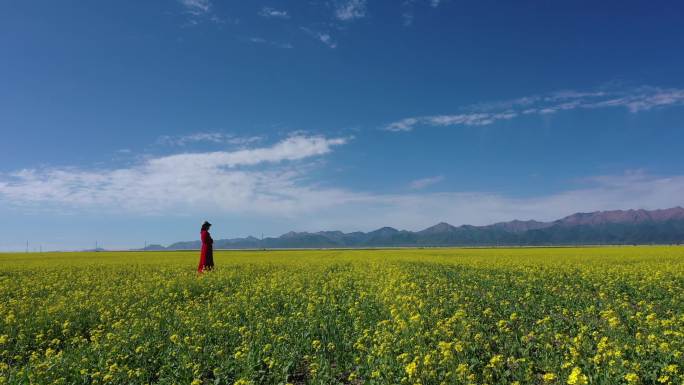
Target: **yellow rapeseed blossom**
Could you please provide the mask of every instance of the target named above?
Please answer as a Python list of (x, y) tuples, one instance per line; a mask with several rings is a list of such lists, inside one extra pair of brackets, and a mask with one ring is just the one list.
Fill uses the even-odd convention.
[(415, 376), (417, 369), (417, 363), (414, 361), (405, 366), (405, 370), (406, 374), (411, 378)]
[(625, 375), (624, 378), (630, 385), (633, 384), (637, 384), (639, 381), (639, 376), (635, 373), (629, 373)]
[(567, 384), (572, 385), (583, 385), (587, 384), (587, 377), (583, 374), (582, 373), (580, 368), (578, 367), (574, 367), (569, 375), (567, 380)]
[(652, 382), (673, 385), (683, 384), (684, 318), (684, 250), (681, 246), (560, 248), (337, 250), (303, 251), (216, 251), (217, 270), (198, 278), (193, 268), (196, 252), (0, 254), (0, 379), (13, 384), (28, 378), (34, 383), (59, 385), (77, 383), (143, 385), (151, 381), (170, 384), (235, 384), (306, 383), (447, 384), (589, 384), (591, 374), (630, 385)]

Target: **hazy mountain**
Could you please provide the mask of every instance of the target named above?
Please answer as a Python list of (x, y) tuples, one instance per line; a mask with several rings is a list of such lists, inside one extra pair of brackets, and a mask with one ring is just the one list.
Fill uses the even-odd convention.
[(654, 210), (650, 211), (641, 209), (637, 210), (625, 210), (603, 211), (588, 213), (578, 213), (568, 216), (557, 221), (555, 223), (572, 226), (579, 225), (597, 225), (610, 223), (631, 224), (635, 224), (653, 222), (662, 222), (670, 220), (684, 220), (684, 208), (680, 207), (675, 208)]
[(505, 231), (514, 233), (523, 232), (530, 230), (539, 229), (551, 226), (552, 223), (541, 222), (533, 220), (522, 221), (520, 220), (512, 220), (514, 221), (496, 223), (492, 225), (485, 226), (494, 229), (500, 229)]
[(457, 232), (458, 228), (449, 224), (444, 222), (441, 222), (436, 225), (427, 228), (418, 232), (418, 234), (424, 235), (435, 234), (450, 233)]
[[(291, 248), (379, 247), (441, 246), (552, 245), (595, 244), (615, 244), (684, 243), (684, 207), (656, 210), (620, 210), (578, 213), (550, 222), (541, 222), (533, 220), (516, 220), (484, 226), (473, 226), (469, 225), (455, 226), (443, 222), (419, 231), (415, 232), (386, 227), (365, 233), (361, 232), (321, 231), (315, 233), (291, 231), (278, 237), (260, 239), (253, 237), (215, 240), (214, 247), (218, 249)], [(199, 249), (200, 241), (175, 242), (165, 249)], [(161, 249), (160, 245), (150, 245), (148, 249)]]
[(140, 250), (151, 251), (155, 251), (164, 250), (165, 248), (164, 246), (157, 244), (150, 244), (152, 245), (148, 245), (144, 248)]

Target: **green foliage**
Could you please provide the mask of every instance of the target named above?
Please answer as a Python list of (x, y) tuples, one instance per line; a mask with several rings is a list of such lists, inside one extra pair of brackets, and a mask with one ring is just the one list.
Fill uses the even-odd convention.
[(217, 271), (197, 276), (194, 271), (198, 256), (195, 252), (161, 252), (0, 254), (0, 384), (304, 384), (622, 384), (681, 384), (684, 379), (684, 247), (613, 247), (609, 248), (450, 249), (403, 250), (216, 252)]

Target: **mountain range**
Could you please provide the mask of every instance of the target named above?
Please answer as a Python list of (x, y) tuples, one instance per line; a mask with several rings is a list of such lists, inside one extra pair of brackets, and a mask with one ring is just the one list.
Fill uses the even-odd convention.
[[(451, 246), (507, 246), (577, 245), (618, 244), (677, 244), (684, 243), (684, 207), (675, 207), (670, 209), (646, 210), (624, 210), (602, 211), (587, 213), (576, 213), (551, 222), (513, 220), (484, 226), (475, 226), (467, 225), (455, 226), (442, 222), (420, 231), (397, 230), (391, 227), (385, 227), (369, 232), (354, 232), (346, 233), (339, 231), (300, 232), (289, 232), (280, 236), (261, 239), (251, 236), (244, 238), (216, 239), (213, 248), (220, 249), (299, 248), (353, 248), (376, 247), (428, 247)], [(144, 250), (183, 250), (200, 248), (200, 240), (173, 243), (167, 247), (159, 245), (150, 245)]]

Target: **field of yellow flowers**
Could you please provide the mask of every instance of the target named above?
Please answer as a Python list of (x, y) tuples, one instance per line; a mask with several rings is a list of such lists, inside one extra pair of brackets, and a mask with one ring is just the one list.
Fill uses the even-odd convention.
[(217, 269), (201, 276), (196, 275), (197, 252), (133, 252), (0, 254), (0, 384), (397, 384), (684, 384), (684, 247), (608, 247), (594, 248), (440, 249), (280, 251), (227, 251), (215, 253)]

